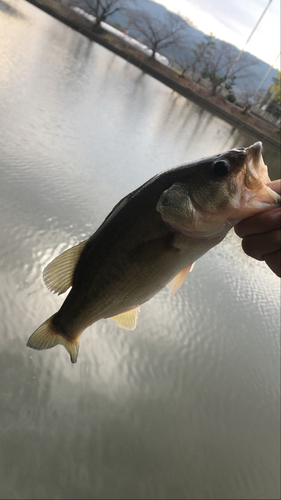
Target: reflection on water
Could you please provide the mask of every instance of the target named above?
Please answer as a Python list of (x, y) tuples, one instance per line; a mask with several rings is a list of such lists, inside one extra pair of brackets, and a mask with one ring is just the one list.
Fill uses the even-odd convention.
[[(123, 331), (111, 320), (101, 320), (83, 334), (78, 363), (72, 367), (63, 346), (44, 352), (34, 352), (25, 347), (26, 340), (36, 327), (59, 308), (63, 298), (52, 295), (42, 283), (42, 270), (52, 258), (92, 233), (119, 199), (156, 173), (168, 167), (235, 147), (248, 146), (257, 139), (223, 122), (98, 45), (91, 42), (22, 0), (0, 1), (1, 149), (0, 180), (0, 313), (1, 321), (0, 354), (1, 387), (0, 402), (0, 472), (1, 498), (277, 498), (279, 493), (279, 370), (280, 293), (279, 281), (264, 264), (253, 261), (242, 253), (239, 240), (232, 231), (223, 243), (197, 262), (186, 283), (172, 299), (165, 289), (142, 308), (135, 332)], [(273, 177), (279, 177), (279, 155), (265, 146), (265, 158)]]

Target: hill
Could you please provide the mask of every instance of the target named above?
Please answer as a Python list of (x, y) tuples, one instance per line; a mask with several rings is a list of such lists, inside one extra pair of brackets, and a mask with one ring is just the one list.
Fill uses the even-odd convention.
[[(235, 91), (238, 93), (247, 88), (250, 90), (255, 91), (267, 72), (270, 68), (269, 64), (259, 59), (255, 56), (247, 52), (249, 58), (254, 64), (251, 70), (251, 77), (247, 78), (238, 79), (235, 85)], [(193, 55), (192, 50), (196, 45), (204, 40), (205, 33), (194, 27), (189, 20), (185, 20), (186, 24), (186, 46), (189, 50), (176, 48), (172, 46), (162, 50), (160, 52), (171, 60), (175, 59), (182, 51), (185, 55), (190, 55), (190, 62)], [(151, 0), (134, 0), (134, 2), (129, 4), (131, 9), (143, 10), (147, 11), (152, 18), (160, 19), (164, 20), (167, 10), (165, 7)], [(127, 9), (118, 11), (106, 20), (112, 24), (117, 23), (121, 25), (124, 31), (128, 27), (129, 19), (129, 14)], [(273, 68), (260, 89), (265, 91), (272, 82), (273, 77), (277, 78), (277, 71)], [(129, 33), (132, 37), (136, 38), (145, 43), (145, 39), (142, 38), (140, 34), (133, 26), (129, 26)], [(240, 50), (232, 44), (228, 44), (216, 38), (216, 43), (220, 45), (222, 44), (231, 46), (235, 57), (239, 55)], [(77, 5), (82, 6), (84, 0), (76, 0)], [(177, 16), (177, 14), (172, 15)]]
[(231, 103), (220, 95), (210, 95), (209, 90), (203, 87), (189, 78), (181, 78), (179, 74), (171, 68), (157, 61), (150, 58), (145, 54), (131, 45), (124, 43), (121, 37), (103, 29), (93, 30), (93, 23), (80, 13), (76, 12), (66, 4), (67, 0), (26, 0), (46, 12), (93, 41), (98, 43), (130, 62), (146, 73), (157, 79), (175, 91), (191, 100), (216, 115), (235, 126), (240, 127), (252, 134), (256, 137), (279, 151), (280, 147), (279, 128), (251, 113), (246, 115), (241, 112), (241, 108)]

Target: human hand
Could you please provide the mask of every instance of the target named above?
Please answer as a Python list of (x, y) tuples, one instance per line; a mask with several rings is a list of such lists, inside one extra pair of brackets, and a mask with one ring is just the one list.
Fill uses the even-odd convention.
[[(239, 222), (234, 228), (237, 235), (242, 238), (242, 247), (245, 253), (251, 257), (261, 261), (265, 261), (270, 268), (277, 276), (281, 277), (281, 207), (256, 214)], [(281, 179), (270, 182), (268, 186), (281, 195)]]

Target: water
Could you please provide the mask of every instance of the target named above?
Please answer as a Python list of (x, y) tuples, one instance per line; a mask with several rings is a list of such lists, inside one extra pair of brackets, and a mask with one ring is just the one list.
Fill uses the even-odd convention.
[[(255, 262), (242, 253), (239, 239), (232, 232), (223, 243), (198, 261), (183, 287), (170, 300), (165, 289), (141, 308), (137, 329), (133, 332), (122, 330), (111, 320), (99, 321), (83, 334), (78, 363), (72, 366), (63, 346), (42, 353), (25, 348), (28, 337), (39, 324), (58, 309), (64, 298), (51, 295), (42, 282), (42, 269), (53, 257), (92, 233), (119, 199), (156, 173), (171, 166), (234, 147), (247, 146), (259, 139), (243, 133), (180, 96), (110, 52), (88, 40), (24, 1), (0, 0), (0, 152), (0, 311), (1, 325), (0, 348), (0, 498), (186, 498), (274, 499), (279, 497), (279, 388), (280, 281), (263, 263)], [(265, 157), (274, 178), (280, 177), (278, 154), (266, 146)]]

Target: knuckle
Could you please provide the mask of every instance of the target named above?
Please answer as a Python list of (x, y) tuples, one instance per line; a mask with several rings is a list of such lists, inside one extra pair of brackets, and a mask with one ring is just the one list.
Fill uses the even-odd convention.
[(270, 228), (275, 229), (281, 228), (281, 209), (274, 209), (276, 210), (269, 211), (268, 214), (268, 218), (266, 222), (268, 223)]
[(245, 237), (242, 241), (242, 247), (244, 252), (248, 255), (255, 258), (258, 258), (257, 253), (257, 246), (253, 243), (252, 238), (248, 237)]

